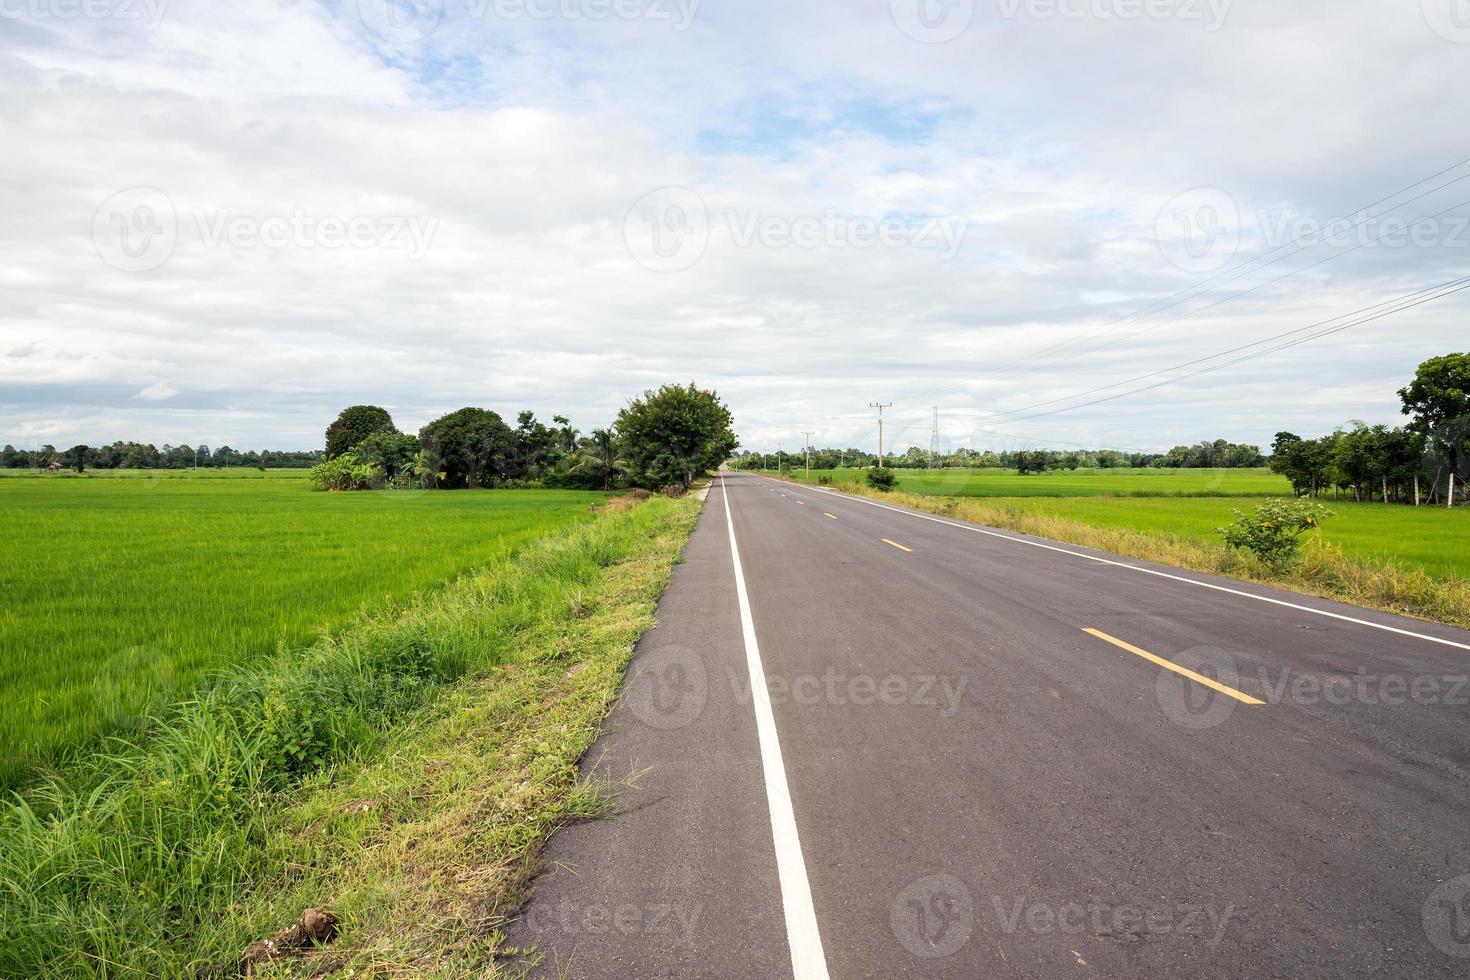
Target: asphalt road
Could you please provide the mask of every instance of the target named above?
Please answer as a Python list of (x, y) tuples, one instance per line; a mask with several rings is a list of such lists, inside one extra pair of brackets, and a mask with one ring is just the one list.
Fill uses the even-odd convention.
[(587, 775), (624, 781), (617, 818), (566, 828), (549, 845), (550, 865), (510, 940), (545, 952), (533, 975), (584, 977), (1467, 977), (1470, 963), (1470, 632), (969, 525), (742, 473), (720, 478), (630, 672), (625, 696), (584, 765)]

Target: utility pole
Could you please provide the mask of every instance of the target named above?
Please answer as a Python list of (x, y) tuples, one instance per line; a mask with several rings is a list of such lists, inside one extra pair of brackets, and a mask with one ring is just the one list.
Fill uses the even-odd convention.
[(809, 431), (803, 431), (806, 440), (805, 449), (805, 466), (806, 476), (809, 480), (810, 474), (810, 448), (811, 450), (810, 438), (813, 432)]
[(935, 405), (933, 412), (928, 467), (931, 469), (936, 468), (940, 450), (940, 438), (939, 409)]
[(778, 477), (782, 472), (782, 443), (778, 442)]
[(888, 403), (872, 402), (869, 407), (877, 408), (879, 413), (878, 434), (878, 466), (881, 470), (884, 466), (883, 435), (883, 410), (888, 407), (892, 407), (893, 403)]

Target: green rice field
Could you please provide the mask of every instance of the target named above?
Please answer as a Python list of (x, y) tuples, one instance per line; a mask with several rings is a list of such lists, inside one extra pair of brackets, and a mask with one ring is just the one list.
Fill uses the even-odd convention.
[[(1340, 548), (1347, 557), (1378, 562), (1395, 562), (1411, 568), (1420, 568), (1439, 578), (1470, 578), (1470, 508), (1418, 507), (1324, 500), (1335, 515), (1321, 527), (1322, 541)], [(1007, 501), (1008, 505), (1026, 511), (1064, 517), (1101, 527), (1165, 533), (1214, 544), (1221, 540), (1215, 529), (1234, 520), (1233, 508), (1247, 510), (1266, 499), (1181, 498), (1173, 499), (1095, 498), (1046, 499), (1032, 498)]]
[(125, 729), (152, 705), (189, 694), (211, 670), (307, 642), (365, 607), (404, 597), (457, 576), (538, 537), (588, 517), (606, 495), (573, 491), (386, 492), (362, 494), (322, 494), (309, 490), (304, 471), (206, 470), (74, 475), (19, 472), (0, 477), (0, 508), (7, 532), (0, 546), (0, 704), (0, 787), (109, 731)]
[[(1263, 469), (1127, 469), (1062, 471), (1020, 477), (1011, 469), (898, 470), (899, 489), (913, 494), (1000, 498), (994, 501), (1022, 511), (1063, 517), (1100, 527), (1160, 533), (1213, 544), (1221, 540), (1215, 529), (1233, 521), (1235, 508), (1247, 511), (1271, 497), (1291, 496), (1287, 480)], [(1435, 577), (1470, 579), (1470, 508), (1414, 507), (1326, 499), (1321, 500), (1336, 515), (1322, 527), (1322, 541), (1341, 548), (1346, 557), (1422, 569)], [(855, 482), (864, 477), (864, 469), (812, 472), (811, 483), (821, 475), (831, 476), (836, 484)], [(798, 470), (784, 475), (804, 481), (806, 475)]]
[[(1162, 468), (1061, 470), (1022, 476), (1015, 471), (990, 468), (896, 469), (900, 490), (908, 493), (962, 496), (1039, 497), (1084, 497), (1109, 495), (1133, 497), (1243, 497), (1291, 494), (1290, 481), (1266, 469), (1166, 469)], [(828, 471), (812, 471), (811, 480), (828, 475), (835, 483), (863, 481), (865, 469), (852, 468)], [(785, 471), (788, 478), (806, 479), (800, 467)]]

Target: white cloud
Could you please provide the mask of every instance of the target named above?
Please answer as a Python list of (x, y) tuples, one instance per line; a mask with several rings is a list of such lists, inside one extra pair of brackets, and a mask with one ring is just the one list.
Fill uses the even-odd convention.
[(172, 398), (179, 394), (179, 389), (165, 382), (161, 381), (140, 390), (135, 397), (145, 401), (164, 401)]
[[(1160, 209), (1183, 190), (1219, 187), (1242, 216), (1241, 260), (1261, 255), (1283, 213), (1331, 218), (1460, 160), (1456, 92), (1466, 51), (1429, 30), (1413, 3), (1337, 3), (1326, 13), (1236, 2), (1214, 33), (1187, 22), (1001, 18), (1001, 4), (980, 2), (971, 29), (941, 46), (909, 40), (881, 5), (702, 3), (686, 32), (649, 18), (605, 21), (475, 18), (451, 2), (435, 32), (419, 44), (385, 43), (352, 14), (356, 4), (172, 2), (154, 30), (105, 21), (0, 18), (0, 174), (7, 219), (0, 228), (0, 438), (140, 439), (310, 447), (341, 404), (385, 403), (405, 429), (464, 404), (570, 414), (584, 428), (605, 423), (629, 395), (662, 382), (695, 379), (721, 388), (749, 445), (768, 446), (814, 428), (820, 441), (872, 445), (871, 399), (894, 400), (896, 437), (927, 444), (931, 404), (954, 441), (1059, 440), (1146, 447), (1215, 436), (1266, 441), (1279, 427), (1318, 432), (1351, 417), (1392, 420), (1395, 390), (1421, 358), (1463, 345), (1463, 304), (1452, 299), (1226, 372), (1082, 411), (1022, 422), (986, 417), (1118, 381), (1365, 306), (1454, 275), (1470, 248), (1441, 223), (1441, 239), (1401, 248), (1368, 247), (1177, 322), (1170, 319), (1333, 253), (1318, 247), (1143, 320), (1104, 325), (1204, 278), (1171, 266), (1154, 239)], [(692, 188), (709, 223), (703, 254), (682, 272), (655, 272), (636, 262), (623, 237), (633, 203), (664, 186)], [(912, 239), (932, 219), (966, 224), (962, 248), (951, 260)], [(1468, 180), (1401, 208), (1412, 219), (1470, 199)], [(887, 248), (851, 244), (881, 218), (903, 222)], [(130, 190), (121, 214), (98, 209)], [(812, 231), (817, 247), (785, 243)]]

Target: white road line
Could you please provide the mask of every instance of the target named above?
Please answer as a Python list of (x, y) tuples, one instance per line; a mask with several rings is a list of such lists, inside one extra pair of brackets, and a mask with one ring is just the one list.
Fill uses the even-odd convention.
[(727, 486), (722, 472), (721, 478), (738, 600), (757, 726), (771, 824), (794, 980), (827, 980), (828, 974), (792, 805), (765, 675), (761, 659), (735, 534)]
[(814, 491), (833, 495), (847, 500), (866, 504), (905, 515), (989, 536), (1167, 579), (1333, 619), (1469, 651), (1470, 644), (1460, 642), (1340, 614), (1181, 576), (1042, 543), (881, 503), (861, 497), (819, 488), (808, 488)]

